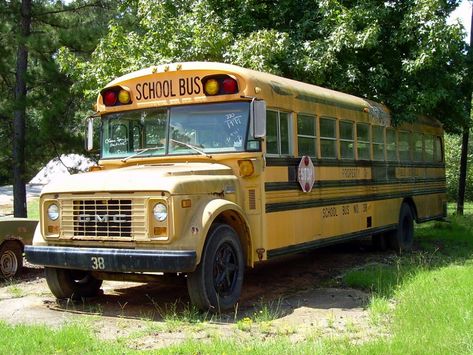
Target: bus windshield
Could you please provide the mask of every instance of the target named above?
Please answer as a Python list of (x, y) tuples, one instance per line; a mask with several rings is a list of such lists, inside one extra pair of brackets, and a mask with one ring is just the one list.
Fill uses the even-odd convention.
[(136, 157), (173, 155), (179, 155), (236, 152), (248, 150), (259, 150), (259, 142), (248, 136), (249, 112), (250, 102), (228, 102), (222, 103), (180, 106), (132, 111), (106, 115), (102, 121), (102, 158), (119, 158), (132, 159)]

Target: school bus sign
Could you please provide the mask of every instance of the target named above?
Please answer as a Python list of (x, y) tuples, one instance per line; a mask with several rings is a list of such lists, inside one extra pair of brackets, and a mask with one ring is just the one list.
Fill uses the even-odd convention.
[(311, 192), (312, 188), (315, 181), (314, 166), (309, 156), (303, 156), (299, 164), (298, 169), (298, 180), (301, 187), (304, 192)]
[(203, 94), (202, 83), (201, 78), (198, 76), (172, 79), (166, 80), (160, 80), (140, 82), (135, 85), (135, 99), (138, 101), (153, 100), (167, 98), (186, 97)]

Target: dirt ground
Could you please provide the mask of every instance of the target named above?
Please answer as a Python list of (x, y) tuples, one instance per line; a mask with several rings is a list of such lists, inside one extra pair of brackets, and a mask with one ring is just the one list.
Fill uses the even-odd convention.
[(17, 280), (0, 282), (0, 319), (12, 324), (21, 323), (56, 326), (72, 322), (80, 322), (90, 326), (100, 338), (112, 340), (125, 337), (128, 345), (133, 348), (142, 349), (158, 348), (179, 342), (189, 338), (200, 339), (211, 339), (215, 336), (239, 338), (260, 337), (264, 340), (273, 336), (287, 335), (294, 341), (300, 341), (311, 337), (323, 335), (338, 335), (347, 336), (354, 341), (365, 341), (374, 332), (366, 307), (369, 295), (363, 291), (347, 288), (340, 281), (346, 271), (370, 263), (384, 262), (393, 256), (387, 252), (383, 253), (372, 251), (370, 241), (358, 241), (283, 258), (260, 265), (246, 272), (242, 295), (238, 307), (233, 311), (216, 315), (196, 314), (188, 304), (189, 300), (184, 278), (144, 284), (106, 281), (103, 286), (104, 294), (98, 297), (75, 302), (57, 301), (50, 293), (41, 268), (27, 263)]

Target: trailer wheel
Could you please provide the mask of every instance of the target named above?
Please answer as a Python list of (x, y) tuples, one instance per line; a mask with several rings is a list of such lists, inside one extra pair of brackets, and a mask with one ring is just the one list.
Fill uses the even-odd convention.
[(45, 267), (46, 280), (50, 290), (56, 298), (61, 299), (71, 298), (74, 299), (80, 299), (84, 297), (92, 297), (98, 294), (103, 281), (97, 279), (90, 274), (90, 272), (85, 271), (65, 269), (57, 268)]
[(187, 280), (187, 285), (189, 294), (192, 304), (204, 311), (208, 310), (215, 312), (232, 308), (237, 302), (240, 296), (242, 287), (244, 270), (244, 258), (241, 245), (238, 237), (233, 228), (225, 224), (216, 224), (210, 229), (200, 263), (195, 271), (189, 274)]
[(0, 274), (3, 278), (8, 279), (14, 277), (19, 271), (23, 266), (23, 255), (22, 246), (19, 242), (13, 241), (6, 241), (0, 248)]
[(399, 221), (397, 229), (390, 233), (388, 239), (390, 247), (398, 253), (409, 251), (412, 249), (414, 234), (414, 222), (413, 214), (411, 208), (407, 203), (403, 203), (400, 210)]

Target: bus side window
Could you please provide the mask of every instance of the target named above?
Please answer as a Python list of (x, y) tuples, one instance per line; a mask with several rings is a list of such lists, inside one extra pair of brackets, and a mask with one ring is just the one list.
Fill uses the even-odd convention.
[(372, 126), (373, 142), (373, 159), (379, 161), (384, 161), (385, 157), (385, 151), (384, 153), (385, 148), (384, 137), (384, 127), (382, 126)]
[(267, 110), (266, 131), (266, 150), (268, 154), (280, 155), (284, 155), (286, 156), (290, 154), (290, 113), (275, 111)]
[(298, 152), (299, 156), (307, 155), (313, 157), (317, 157), (316, 150), (316, 117), (304, 114), (297, 114), (297, 123), (298, 145)]
[(283, 155), (290, 155), (290, 137), (292, 137), (292, 135), (290, 135), (290, 114), (285, 112), (281, 112), (279, 113), (280, 117), (280, 148), (281, 146), (280, 154)]
[(320, 152), (322, 158), (333, 158), (331, 159), (337, 158), (337, 152), (336, 129), (336, 120), (329, 118), (320, 118)]
[(425, 135), (424, 138), (424, 160), (428, 162), (433, 162), (434, 160), (434, 137), (430, 135)]
[(358, 159), (361, 160), (370, 160), (370, 134), (369, 129), (371, 127), (367, 124), (362, 123), (358, 123), (357, 126), (357, 143)]
[(441, 137), (435, 137), (435, 158), (435, 162), (443, 162), (444, 160), (443, 156), (442, 141)]
[(414, 160), (417, 161), (422, 161), (423, 159), (423, 136), (421, 133), (417, 133), (417, 132), (413, 134), (414, 144)]
[(387, 160), (390, 161), (396, 161), (397, 159), (397, 149), (396, 132), (395, 130), (391, 128), (387, 128), (386, 131), (386, 142)]
[(274, 111), (267, 111), (266, 130), (266, 145), (268, 154), (278, 154), (278, 117), (278, 113)]
[(354, 135), (353, 122), (349, 121), (339, 121), (339, 126), (340, 148), (340, 159), (354, 159)]
[(408, 161), (411, 159), (410, 152), (410, 133), (406, 131), (399, 131), (398, 138), (399, 136), (399, 147), (398, 145), (399, 151), (399, 159), (402, 161)]

